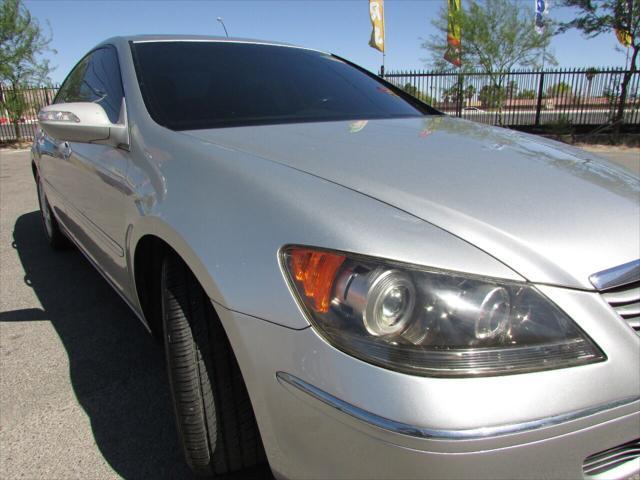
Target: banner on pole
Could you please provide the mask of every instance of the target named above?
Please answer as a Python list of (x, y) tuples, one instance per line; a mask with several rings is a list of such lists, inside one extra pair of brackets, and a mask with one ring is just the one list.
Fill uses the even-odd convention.
[(538, 34), (542, 35), (545, 30), (545, 21), (544, 17), (548, 14), (549, 0), (535, 0), (535, 29)]
[(632, 36), (628, 28), (631, 18), (631, 13), (629, 9), (633, 4), (626, 1), (618, 1), (615, 6), (615, 33), (618, 40), (621, 45), (627, 48), (632, 44)]
[(457, 67), (462, 66), (461, 55), (461, 28), (459, 20), (459, 16), (461, 8), (461, 0), (448, 0), (448, 22), (447, 43), (447, 47), (443, 58)]
[(372, 31), (369, 45), (383, 53), (385, 52), (385, 47), (384, 8), (384, 0), (369, 0), (369, 10), (372, 27)]
[(625, 47), (625, 48), (630, 46), (632, 42), (632, 37), (630, 33), (626, 30), (622, 29), (615, 29), (615, 33), (618, 40), (621, 45)]

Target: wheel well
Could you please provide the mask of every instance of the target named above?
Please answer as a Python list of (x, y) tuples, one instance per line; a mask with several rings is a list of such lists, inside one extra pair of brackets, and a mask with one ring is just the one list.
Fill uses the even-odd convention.
[[(167, 243), (159, 237), (150, 234), (142, 237), (137, 243), (133, 257), (134, 275), (136, 293), (145, 319), (155, 338), (162, 339), (163, 334), (162, 315), (161, 283), (162, 265), (164, 258), (168, 255), (173, 255), (182, 260), (198, 283), (199, 280), (178, 252)], [(217, 317), (218, 314), (214, 306), (214, 311)]]
[(135, 249), (133, 261), (136, 293), (145, 319), (153, 335), (158, 339), (162, 339), (163, 332), (161, 304), (161, 273), (163, 260), (168, 254), (184, 260), (169, 244), (157, 236), (149, 234), (142, 237), (138, 242)]
[[(180, 255), (168, 244), (160, 238), (153, 235), (145, 235), (137, 243), (134, 254), (134, 272), (137, 295), (145, 318), (155, 338), (164, 344), (163, 339), (161, 284), (162, 266), (164, 258), (168, 255), (174, 255), (181, 260)], [(244, 412), (249, 412), (255, 419), (255, 409), (246, 389), (246, 383), (234, 352), (233, 347), (215, 308), (211, 305), (213, 316), (208, 318), (217, 322), (221, 334), (227, 343), (231, 353), (229, 357), (216, 367), (217, 371), (221, 372), (223, 368), (232, 368), (228, 362), (232, 361), (239, 374), (239, 380), (241, 387), (236, 380), (233, 386), (233, 401), (242, 407), (243, 399), (237, 402), (239, 389), (243, 389), (247, 401)], [(264, 446), (259, 430), (256, 424), (256, 446), (257, 450), (256, 457), (259, 463), (264, 462)], [(242, 438), (246, 441), (248, 418), (243, 417), (244, 424)], [(194, 276), (194, 280), (198, 283), (198, 279)], [(237, 419), (240, 413), (235, 413)]]
[(141, 238), (137, 244), (134, 256), (134, 268), (136, 292), (145, 318), (153, 334), (158, 338), (162, 339), (161, 304), (161, 292), (160, 287), (162, 260), (169, 253), (175, 253), (168, 244), (158, 237), (152, 235), (148, 235)]

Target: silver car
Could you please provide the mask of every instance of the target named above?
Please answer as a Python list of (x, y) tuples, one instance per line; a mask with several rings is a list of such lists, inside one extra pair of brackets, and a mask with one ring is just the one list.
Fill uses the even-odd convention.
[(640, 472), (640, 180), (594, 155), (541, 138), (446, 117), (362, 68), (334, 55), (280, 43), (193, 36), (137, 36), (109, 39), (89, 52), (69, 74), (52, 105), (42, 109), (32, 158), (46, 237), (54, 248), (74, 243), (150, 330), (163, 339), (179, 434), (188, 464), (199, 474), (221, 474), (268, 462), (276, 478), (627, 478)]

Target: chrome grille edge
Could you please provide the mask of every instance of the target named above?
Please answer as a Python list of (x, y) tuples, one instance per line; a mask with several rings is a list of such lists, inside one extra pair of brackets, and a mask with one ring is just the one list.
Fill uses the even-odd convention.
[(590, 276), (590, 280), (605, 300), (628, 325), (636, 331), (640, 336), (640, 259), (596, 273)]
[(640, 336), (640, 280), (631, 284), (600, 292), (605, 301), (615, 310), (618, 315), (626, 321), (628, 325), (636, 331)]
[(590, 282), (599, 290), (606, 290), (617, 287), (630, 284), (640, 280), (640, 259), (639, 259), (594, 274), (589, 277)]
[[(640, 459), (640, 438), (632, 441), (590, 456), (585, 459), (583, 463), (583, 471), (586, 476), (596, 478), (629, 462)], [(636, 471), (636, 468), (631, 469)]]

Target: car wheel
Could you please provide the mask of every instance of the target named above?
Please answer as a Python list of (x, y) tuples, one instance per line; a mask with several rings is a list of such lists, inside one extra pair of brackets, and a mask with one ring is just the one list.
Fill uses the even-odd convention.
[(56, 219), (52, 211), (49, 203), (44, 192), (43, 181), (41, 177), (37, 174), (37, 189), (41, 218), (46, 238), (48, 242), (53, 248), (58, 249), (64, 248), (68, 245), (68, 241), (60, 229)]
[(195, 473), (202, 475), (224, 474), (263, 463), (265, 458), (261, 440), (249, 398), (240, 370), (225, 333), (210, 300), (189, 269), (177, 256), (169, 255), (163, 262), (161, 274), (162, 314), (167, 367), (172, 399), (177, 422), (178, 434), (188, 463)]

